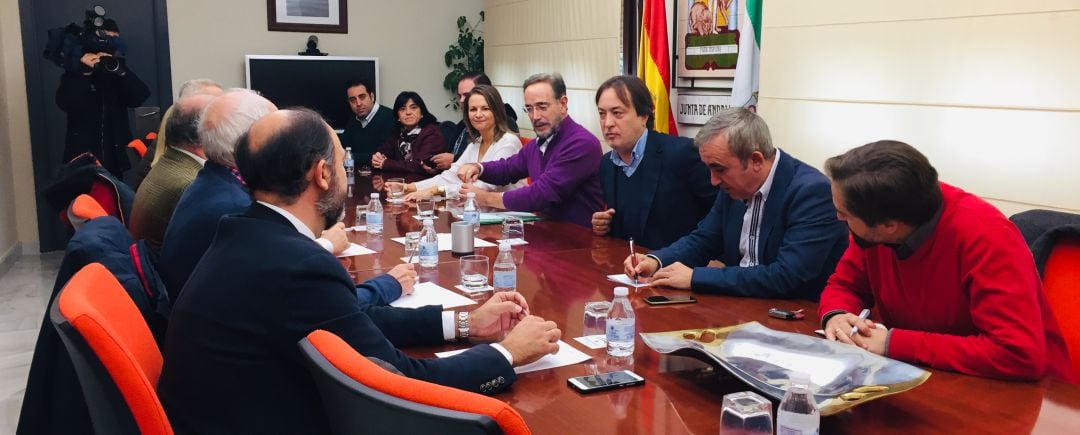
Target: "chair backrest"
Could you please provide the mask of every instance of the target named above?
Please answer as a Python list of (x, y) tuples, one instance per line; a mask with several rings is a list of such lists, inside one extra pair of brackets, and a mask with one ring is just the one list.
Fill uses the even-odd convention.
[(147, 149), (147, 145), (140, 139), (136, 138), (128, 143), (127, 147), (135, 151), (135, 152), (141, 159), (145, 156)]
[(359, 353), (338, 336), (324, 330), (315, 330), (299, 343), (320, 392), (329, 420), (331, 429), (336, 433), (392, 433), (489, 434), (531, 434), (522, 417), (508, 404), (486, 396), (410, 378), (387, 371)]
[(1047, 297), (1067, 346), (1075, 379), (1080, 379), (1080, 237), (1072, 237), (1064, 236), (1057, 240), (1044, 266), (1043, 275), (1043, 282)]
[(172, 430), (156, 392), (156, 387), (162, 366), (162, 356), (142, 315), (116, 278), (100, 263), (91, 263), (75, 274), (57, 296), (50, 310), (50, 317), (71, 357), (85, 397), (96, 433), (110, 433), (173, 434)]
[(85, 222), (100, 217), (107, 216), (108, 214), (98, 201), (88, 194), (80, 194), (70, 204), (67, 211), (67, 220), (77, 232)]

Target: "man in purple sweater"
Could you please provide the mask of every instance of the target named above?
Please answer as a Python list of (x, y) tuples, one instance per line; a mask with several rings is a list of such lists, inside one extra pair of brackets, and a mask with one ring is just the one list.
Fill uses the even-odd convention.
[[(462, 166), (457, 173), (463, 182), (462, 193), (475, 192), (478, 205), (517, 211), (540, 212), (550, 219), (569, 222), (591, 228), (591, 215), (605, 207), (598, 175), (602, 150), (598, 139), (567, 115), (566, 85), (560, 74), (544, 74), (532, 75), (523, 83), (525, 107), (537, 138), (526, 144), (516, 155), (493, 162), (471, 163)], [(507, 192), (490, 192), (473, 187), (470, 183), (477, 180), (496, 185), (507, 185), (527, 177), (531, 177), (531, 185)]]

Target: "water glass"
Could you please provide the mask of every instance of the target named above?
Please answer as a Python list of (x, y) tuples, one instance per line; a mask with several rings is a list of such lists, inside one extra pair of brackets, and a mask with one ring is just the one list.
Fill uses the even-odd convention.
[(404, 196), (405, 182), (404, 178), (391, 178), (387, 180), (388, 197), (387, 201), (391, 203), (402, 203), (404, 200)]
[(366, 205), (357, 205), (355, 211), (354, 226), (361, 226), (365, 225), (366, 219), (366, 214), (368, 206)]
[(408, 232), (405, 236), (404, 246), (405, 254), (406, 258), (418, 258), (419, 254), (420, 232)]
[(773, 427), (772, 403), (767, 399), (752, 391), (745, 391), (723, 395), (720, 428), (720, 433), (726, 435), (773, 435)]
[(434, 216), (436, 202), (430, 198), (418, 199), (416, 204), (417, 212), (417, 216), (422, 219)]
[(458, 199), (460, 196), (459, 191), (460, 193), (460, 185), (456, 185), (452, 184), (446, 186), (446, 191), (445, 195), (446, 199)]
[(460, 258), (460, 269), (462, 286), (469, 290), (478, 290), (486, 286), (488, 281), (489, 264), (489, 260), (487, 256), (479, 255), (469, 255)]
[(372, 168), (370, 165), (364, 164), (360, 164), (357, 169), (360, 176), (370, 176), (372, 172)]
[(606, 334), (606, 320), (611, 307), (611, 301), (594, 301), (585, 303), (584, 314), (584, 326), (582, 335), (586, 336), (595, 335), (602, 335)]
[(512, 240), (510, 241), (519, 240), (524, 241), (524, 224), (521, 218), (516, 216), (505, 216), (503, 219), (503, 226), (502, 235), (504, 240)]

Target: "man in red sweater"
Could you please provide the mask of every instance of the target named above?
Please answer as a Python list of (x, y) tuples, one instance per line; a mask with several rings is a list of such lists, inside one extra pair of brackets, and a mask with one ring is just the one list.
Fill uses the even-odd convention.
[[(832, 180), (832, 195), (839, 219), (848, 223), (852, 240), (821, 295), (819, 314), (828, 339), (849, 343), (892, 358), (973, 375), (1012, 380), (1034, 380), (1048, 375), (1071, 381), (1068, 352), (1049, 306), (1030, 252), (1016, 227), (992, 205), (958, 188), (939, 182), (937, 172), (920, 152), (903, 142), (884, 140), (862, 146), (826, 160), (826, 172)], [(864, 308), (874, 308), (876, 318), (891, 329), (878, 328), (873, 320), (862, 320), (855, 314)]]

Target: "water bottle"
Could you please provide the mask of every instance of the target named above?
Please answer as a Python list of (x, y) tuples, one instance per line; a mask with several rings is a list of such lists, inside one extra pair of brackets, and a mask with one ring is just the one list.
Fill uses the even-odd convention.
[(382, 208), (378, 193), (371, 193), (366, 215), (367, 227), (367, 232), (371, 235), (381, 235), (383, 231), (383, 208)]
[(428, 268), (436, 267), (438, 263), (438, 239), (436, 231), (434, 227), (433, 220), (426, 217), (423, 221), (423, 228), (420, 235), (419, 254), (419, 263), (421, 267)]
[(499, 253), (494, 264), (493, 278), (494, 292), (507, 291), (516, 291), (516, 281), (517, 275), (516, 264), (511, 253), (511, 246), (508, 240), (501, 240), (499, 247)]
[(613, 357), (626, 357), (633, 355), (635, 340), (635, 317), (633, 309), (628, 298), (628, 287), (615, 287), (614, 292), (614, 298), (607, 318), (606, 325), (607, 353)]
[(478, 234), (479, 226), (480, 228), (479, 219), (479, 213), (475, 198), (475, 192), (468, 192), (463, 209), (463, 220), (471, 225), (473, 229), (474, 235)]
[(346, 147), (345, 150), (344, 167), (347, 177), (348, 185), (352, 186), (355, 182), (354, 171), (354, 160), (353, 155), (351, 151), (351, 147)]
[(810, 389), (810, 378), (808, 374), (801, 372), (796, 372), (790, 374), (788, 387), (784, 397), (779, 406), (777, 417), (776, 434), (796, 435), (819, 434), (820, 417), (813, 394)]

